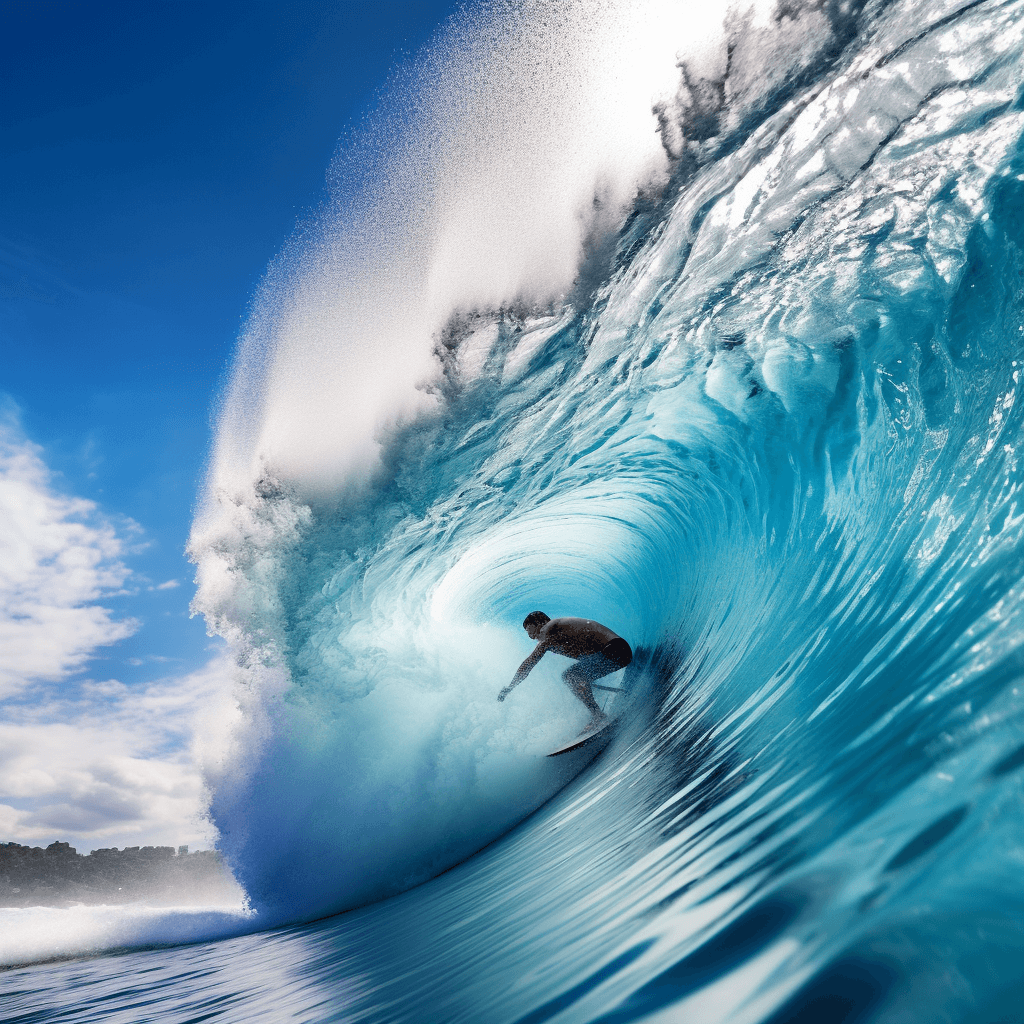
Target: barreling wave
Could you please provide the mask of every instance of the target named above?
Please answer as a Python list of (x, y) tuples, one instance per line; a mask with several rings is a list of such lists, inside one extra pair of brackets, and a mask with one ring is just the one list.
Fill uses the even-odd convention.
[[(563, 801), (492, 852), (457, 899), (481, 909), (474, 942), (493, 942), (509, 874), (525, 871), (537, 884), (520, 913), (527, 959), (567, 929), (587, 848), (607, 853), (593, 940), (516, 1003), (537, 1022), (575, 1005), (576, 1019), (598, 1019), (597, 988), (625, 1021), (689, 999), (708, 1019), (797, 1019), (840, 990), (858, 1013), (973, 1013), (1019, 978), (1008, 951), (995, 979), (986, 973), (993, 946), (1020, 953), (1019, 886), (1006, 883), (1024, 846), (1020, 817), (1023, 518), (1019, 461), (1024, 255), (1020, 2), (901, 2), (796, 5), (772, 16), (739, 9), (676, 66), (688, 27), (642, 5), (494, 8), (454, 25), (408, 80), (415, 103), (382, 116), (383, 151), (345, 150), (336, 166), (372, 165), (360, 193), (339, 190), (311, 234), (298, 238), (272, 271), (240, 349), (190, 547), (199, 569), (196, 607), (237, 649), (248, 725), (210, 781), (224, 848), (264, 922), (307, 919), (377, 900), (435, 876), (501, 836), (570, 780), (541, 756), (584, 717), (549, 665), (502, 706), (493, 700), (529, 647), (518, 624), (532, 607), (604, 621), (637, 647), (620, 736)], [(602, 964), (589, 988), (571, 988), (580, 963)], [(437, 1019), (456, 1019), (454, 994), (431, 1005)], [(956, 991), (940, 980), (954, 962), (964, 983)], [(569, 1000), (536, 1009), (541, 990)]]

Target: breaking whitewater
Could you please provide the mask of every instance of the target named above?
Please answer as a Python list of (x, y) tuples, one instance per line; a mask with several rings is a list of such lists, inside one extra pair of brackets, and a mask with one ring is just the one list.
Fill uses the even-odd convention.
[[(221, 850), (250, 898), (246, 910), (76, 909), (74, 939), (47, 945), (71, 918), (26, 917), (6, 962), (109, 948), (118, 955), (26, 967), (6, 973), (8, 1020), (129, 1021), (803, 1022), (1016, 1021), (1024, 987), (1024, 520), (1020, 377), (1024, 362), (1024, 2), (905, 2), (744, 8), (697, 31), (683, 14), (654, 4), (485, 8), (448, 27), (428, 54), (398, 76), (377, 120), (338, 153), (329, 201), (272, 265), (240, 344), (192, 537), (198, 609), (237, 652), (242, 717), (229, 758), (207, 770)], [(580, 729), (587, 714), (545, 663), (502, 705), (495, 699), (531, 646), (519, 624), (531, 609), (596, 618), (627, 638), (638, 654), (613, 698), (618, 732), (598, 757), (561, 769), (543, 755)]]

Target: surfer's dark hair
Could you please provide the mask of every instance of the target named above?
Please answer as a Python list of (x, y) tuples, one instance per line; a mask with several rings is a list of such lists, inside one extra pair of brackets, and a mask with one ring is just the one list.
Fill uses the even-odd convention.
[(524, 629), (534, 625), (541, 626), (546, 622), (550, 621), (550, 617), (542, 611), (537, 610), (528, 614), (524, 620), (523, 625)]

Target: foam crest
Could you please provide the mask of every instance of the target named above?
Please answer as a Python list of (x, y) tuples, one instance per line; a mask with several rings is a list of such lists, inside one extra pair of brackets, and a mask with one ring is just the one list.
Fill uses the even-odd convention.
[(241, 493), (267, 469), (315, 494), (335, 489), (343, 481), (365, 481), (378, 468), (381, 438), (391, 427), (436, 407), (428, 387), (440, 371), (432, 349), (439, 332), (455, 312), (517, 304), (533, 309), (563, 298), (573, 287), (585, 252), (599, 250), (602, 237), (615, 230), (637, 191), (663, 183), (669, 166), (652, 106), (676, 89), (678, 49), (718, 52), (725, 1), (691, 9), (659, 0), (634, 0), (624, 3), (495, 5), (454, 21), (417, 65), (399, 75), (391, 93), (362, 135), (341, 147), (332, 171), (333, 197), (317, 218), (296, 236), (268, 274), (246, 327), (223, 408), (210, 476), (211, 493)]

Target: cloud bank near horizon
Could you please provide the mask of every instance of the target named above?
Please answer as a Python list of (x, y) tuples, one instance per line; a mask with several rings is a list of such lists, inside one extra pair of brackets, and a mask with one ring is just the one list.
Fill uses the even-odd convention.
[(88, 679), (88, 667), (99, 651), (131, 636), (141, 625), (134, 617), (119, 617), (104, 603), (141, 585), (126, 562), (142, 531), (130, 520), (115, 521), (93, 502), (64, 492), (46, 463), (43, 450), (24, 434), (15, 405), (0, 405), (0, 840), (36, 845), (67, 839), (87, 850), (108, 845), (212, 845), (217, 833), (205, 816), (207, 799), (201, 766), (217, 761), (232, 721), (231, 665), (219, 649), (199, 671), (130, 685), (116, 679)]

